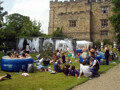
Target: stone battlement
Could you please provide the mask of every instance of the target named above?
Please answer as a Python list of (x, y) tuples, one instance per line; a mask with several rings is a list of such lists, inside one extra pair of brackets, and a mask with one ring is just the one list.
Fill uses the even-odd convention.
[(77, 6), (75, 5), (80, 6), (88, 5), (93, 4), (99, 3), (97, 4), (102, 3), (106, 3), (112, 1), (110, 0), (92, 0), (92, 2), (91, 4), (91, 0), (73, 0), (67, 1), (69, 0), (61, 1), (56, 0), (54, 1), (50, 1), (50, 8), (53, 7), (51, 8), (58, 7), (62, 7), (70, 5), (71, 6)]
[(68, 3), (73, 2), (71, 3), (75, 2), (74, 3), (78, 2), (87, 1), (88, 3), (88, 0), (74, 0), (76, 1), (72, 0), (68, 1), (69, 0), (62, 1), (54, 0), (56, 1), (51, 0), (50, 3), (61, 3), (59, 4), (64, 3)]
[(69, 0), (71, 1), (66, 0), (62, 1), (56, 0), (55, 1), (51, 0), (50, 3), (69, 3), (73, 2), (71, 3), (75, 2), (73, 3), (80, 2), (85, 2), (90, 3), (91, 1), (94, 2), (110, 2), (112, 0)]

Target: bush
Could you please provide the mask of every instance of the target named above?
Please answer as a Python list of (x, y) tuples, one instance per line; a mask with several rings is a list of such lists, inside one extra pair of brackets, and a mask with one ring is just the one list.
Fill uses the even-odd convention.
[(99, 41), (95, 41), (94, 43), (93, 41), (93, 46), (96, 46), (100, 48), (101, 46), (101, 42)]
[(41, 57), (45, 59), (43, 60), (50, 59), (51, 58), (53, 54), (52, 49), (53, 51), (53, 47), (52, 43), (46, 42), (42, 49), (42, 51), (40, 53)]
[(4, 50), (5, 48), (5, 46), (1, 45), (0, 46), (0, 51)]
[(104, 45), (108, 45), (106, 44), (111, 45), (112, 45), (112, 44), (109, 39), (104, 39), (103, 41)]

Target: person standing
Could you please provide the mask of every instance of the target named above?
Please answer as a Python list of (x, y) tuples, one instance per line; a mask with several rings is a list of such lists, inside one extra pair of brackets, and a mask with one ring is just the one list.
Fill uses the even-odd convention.
[(109, 65), (109, 60), (108, 60), (110, 53), (109, 55), (109, 50), (108, 45), (105, 49), (105, 53), (106, 65)]
[(28, 43), (27, 42), (26, 49), (26, 53), (30, 54), (29, 53), (30, 47)]
[(4, 51), (4, 56), (8, 55), (7, 54), (7, 47), (5, 43), (3, 43), (4, 48), (3, 53)]
[(87, 61), (85, 60), (87, 59), (89, 55), (88, 54), (88, 50), (86, 46), (86, 44), (82, 50), (82, 55), (83, 61)]
[(66, 60), (64, 53), (62, 53), (62, 62), (65, 63), (66, 62), (65, 58)]

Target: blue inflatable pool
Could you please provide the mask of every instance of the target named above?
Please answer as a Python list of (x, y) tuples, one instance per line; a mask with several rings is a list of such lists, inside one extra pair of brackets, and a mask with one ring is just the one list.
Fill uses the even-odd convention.
[(26, 71), (27, 71), (28, 64), (33, 64), (33, 58), (29, 57), (24, 59), (9, 59), (5, 57), (7, 56), (3, 57), (2, 56), (1, 63), (1, 69), (5, 71), (16, 72), (21, 71), (19, 70)]
[[(83, 63), (83, 59), (81, 54), (79, 57), (79, 63)], [(86, 59), (88, 65), (90, 62), (90, 56)]]
[(82, 53), (82, 49), (77, 49), (76, 52), (77, 54), (78, 52)]
[(99, 52), (98, 55), (99, 55), (103, 58), (101, 59), (105, 59), (105, 54), (103, 52)]

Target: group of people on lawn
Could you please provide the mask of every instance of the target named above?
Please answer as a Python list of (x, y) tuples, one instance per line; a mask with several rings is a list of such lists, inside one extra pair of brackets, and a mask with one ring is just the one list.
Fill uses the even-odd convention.
[[(73, 76), (80, 78), (83, 74), (85, 77), (95, 77), (99, 76), (98, 72), (99, 68), (99, 64), (100, 65), (98, 60), (95, 60), (95, 55), (92, 56), (91, 54), (90, 66), (88, 65), (85, 59), (88, 57), (86, 53), (86, 57), (85, 54), (83, 58), (84, 58), (82, 65), (81, 63), (80, 66), (80, 70), (76, 70), (75, 66), (74, 65), (70, 66), (70, 64), (66, 63), (64, 62), (67, 62), (63, 59), (63, 55), (64, 55), (65, 58), (65, 56), (63, 53), (62, 55), (62, 62), (61, 61), (61, 60), (56, 60), (56, 62), (54, 64), (54, 71), (59, 72), (63, 72), (66, 76), (70, 76), (68, 75)], [(62, 70), (61, 63), (63, 63), (65, 63), (63, 67), (63, 68)]]
[[(63, 57), (65, 57), (64, 53), (63, 55), (62, 53), (62, 62), (59, 61), (61, 60), (56, 60), (56, 62), (54, 64), (54, 71), (59, 72), (64, 72), (65, 75), (68, 76), (70, 75), (73, 76), (80, 78), (83, 74), (85, 77), (96, 77), (100, 76), (98, 73), (98, 71), (100, 67), (100, 62), (96, 59), (95, 58), (96, 54), (97, 56), (97, 49), (93, 48), (92, 47), (89, 51), (85, 46), (82, 50), (82, 54), (81, 54), (83, 59), (83, 63), (81, 64), (80, 65), (80, 70), (76, 70), (74, 65), (70, 66), (70, 64), (65, 64), (63, 67), (63, 69), (61, 69), (61, 63), (65, 63), (66, 62)], [(109, 53), (109, 49), (107, 45), (105, 48), (105, 55), (106, 61), (106, 65), (109, 65), (109, 59), (108, 61)], [(89, 66), (86, 60), (89, 56), (90, 57)]]
[[(72, 75), (70, 76), (75, 76), (79, 78), (83, 75), (86, 77), (95, 77), (99, 76), (98, 72), (100, 63), (99, 62), (99, 61), (95, 59), (96, 52), (95, 49), (92, 48), (90, 51), (90, 57), (91, 57), (89, 65), (88, 64), (86, 61), (86, 59), (87, 59), (89, 55), (88, 54), (88, 50), (87, 48), (83, 48), (83, 52), (82, 55), (83, 59), (84, 59), (82, 64), (80, 64), (80, 70), (76, 70), (74, 65), (70, 66), (71, 62), (71, 61), (69, 58), (66, 62), (66, 57), (64, 53), (58, 50), (56, 50), (53, 54), (53, 58), (52, 56), (51, 64), (52, 62), (54, 66), (53, 71), (58, 72), (62, 72), (67, 76)], [(48, 69), (40, 64), (36, 66), (39, 67), (37, 68), (44, 70), (44, 71), (48, 71), (49, 69), (48, 67)], [(40, 63), (44, 60), (42, 59), (38, 61), (40, 62)], [(64, 64), (63, 68), (62, 69), (62, 65), (60, 64)], [(61, 58), (62, 60), (59, 59)]]
[[(100, 62), (99, 61), (95, 59), (95, 56), (97, 52), (94, 48), (91, 48), (89, 51), (85, 46), (82, 50), (82, 54), (81, 54), (83, 59), (83, 63), (81, 64), (80, 65), (80, 70), (76, 70), (75, 66), (74, 65), (70, 66), (70, 62), (71, 62), (70, 60), (66, 61), (66, 57), (64, 53), (60, 54), (62, 53), (58, 50), (54, 53), (53, 54), (52, 61), (51, 59), (52, 63), (54, 63), (54, 71), (57, 72), (62, 72), (67, 76), (74, 76), (79, 78), (83, 75), (86, 77), (95, 77), (99, 76), (98, 72), (100, 64)], [(8, 53), (8, 58), (26, 58), (30, 56), (28, 51), (24, 50), (23, 52), (22, 50), (21, 56), (15, 52), (14, 51), (13, 55), (10, 53)], [(108, 55), (109, 51), (109, 49), (107, 46), (106, 51), (106, 65), (109, 65), (109, 60), (108, 62), (109, 53)], [(86, 61), (86, 60), (88, 57), (89, 55), (90, 57), (90, 61), (88, 66), (88, 63)], [(45, 71), (47, 71), (47, 68), (46, 68), (42, 66), (41, 65), (40, 69), (43, 68), (45, 68)], [(62, 69), (61, 65), (63, 63), (65, 63)], [(62, 60), (59, 60), (59, 58), (62, 58)], [(43, 60), (43, 58), (41, 62), (40, 60), (40, 64)], [(28, 49), (28, 46), (27, 47)]]

